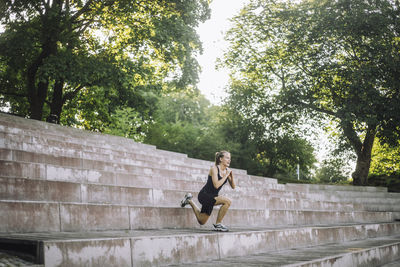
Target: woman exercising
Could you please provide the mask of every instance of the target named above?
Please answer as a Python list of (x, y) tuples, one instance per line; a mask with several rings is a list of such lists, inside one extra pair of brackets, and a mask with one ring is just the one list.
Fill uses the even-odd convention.
[(228, 180), (232, 189), (235, 189), (235, 184), (232, 171), (229, 167), (231, 159), (230, 153), (226, 151), (216, 152), (215, 161), (215, 165), (210, 169), (207, 182), (198, 195), (198, 199), (202, 206), (200, 210), (192, 200), (193, 197), (191, 193), (187, 193), (181, 203), (181, 207), (185, 207), (188, 203), (191, 206), (200, 225), (206, 224), (212, 212), (214, 206), (221, 205), (216, 222), (213, 226), (215, 231), (221, 231), (225, 232), (230, 230), (226, 226), (221, 223), (231, 204), (231, 200), (229, 198), (222, 196), (218, 196), (219, 192)]

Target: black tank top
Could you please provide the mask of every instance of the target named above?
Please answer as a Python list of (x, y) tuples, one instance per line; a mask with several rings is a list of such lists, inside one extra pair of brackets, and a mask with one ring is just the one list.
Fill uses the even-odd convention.
[[(229, 179), (226, 179), (224, 183), (217, 189), (214, 186), (212, 180), (212, 176), (210, 175), (208, 175), (207, 183), (206, 184), (202, 189), (202, 191), (204, 191), (209, 194), (211, 194), (217, 196), (219, 192), (223, 186), (227, 181)], [(218, 174), (218, 180), (220, 180), (222, 179), (222, 175), (221, 177), (219, 169), (217, 166)]]

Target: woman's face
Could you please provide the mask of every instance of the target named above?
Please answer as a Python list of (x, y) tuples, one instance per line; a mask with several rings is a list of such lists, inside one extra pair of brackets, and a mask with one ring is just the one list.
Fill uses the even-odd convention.
[(229, 167), (231, 159), (231, 157), (230, 153), (224, 153), (223, 157), (221, 159), (221, 165), (224, 165), (225, 167)]

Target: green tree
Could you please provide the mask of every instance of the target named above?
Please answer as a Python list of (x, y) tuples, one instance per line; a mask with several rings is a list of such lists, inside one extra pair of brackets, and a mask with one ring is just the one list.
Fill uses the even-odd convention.
[(145, 138), (144, 142), (155, 145), (162, 149), (184, 153), (191, 157), (202, 159), (211, 160), (215, 152), (219, 149), (221, 141), (220, 137), (209, 138), (213, 133), (213, 123), (214, 119), (212, 114), (209, 110), (211, 109), (209, 101), (202, 95), (195, 91), (173, 92), (159, 97), (157, 101), (157, 109), (153, 115), (154, 123), (150, 126)]
[(390, 192), (400, 192), (400, 143), (396, 146), (390, 146), (386, 144), (381, 144), (380, 142), (376, 142), (373, 149), (372, 154), (371, 170), (368, 179), (368, 184), (375, 186), (383, 186), (387, 187)]
[(342, 158), (328, 158), (330, 159), (323, 160), (323, 161), (320, 168), (316, 170), (315, 178), (321, 183), (335, 183), (347, 181), (348, 177), (344, 174), (343, 169), (343, 165), (345, 165), (345, 160)]
[(256, 102), (260, 99), (258, 93), (258, 87), (253, 85), (248, 79), (245, 83), (236, 80), (231, 82), (229, 94), (224, 107), (226, 114), (220, 124), (220, 130), (226, 139), (238, 144), (237, 151), (237, 163), (240, 168), (246, 169), (251, 174), (269, 177), (275, 177), (284, 180), (288, 178), (295, 178), (298, 163), (301, 169), (303, 179), (311, 179), (310, 171), (316, 161), (313, 154), (314, 150), (310, 143), (300, 136), (294, 130), (294, 124), (290, 121), (273, 122), (264, 116), (264, 112)]
[(0, 36), (0, 92), (2, 105), (9, 105), (12, 112), (40, 120), (45, 116), (54, 115), (58, 123), (64, 105), (69, 104), (74, 108), (81, 105), (75, 102), (79, 94), (81, 101), (86, 101), (83, 96), (93, 90), (101, 91), (102, 96), (113, 96), (109, 104), (104, 110), (110, 114), (119, 109), (125, 109), (121, 105), (133, 108), (131, 101), (122, 98), (126, 96), (140, 98), (144, 91), (151, 89), (164, 90), (169, 88), (182, 89), (197, 82), (198, 64), (193, 56), (202, 49), (195, 29), (199, 22), (207, 19), (210, 11), (206, 0), (138, 1), (119, 0), (111, 1), (77, 0), (45, 1), (40, 0), (26, 1), (7, 1), (1, 1), (0, 12), (0, 23), (5, 26), (5, 31)]
[(289, 122), (305, 117), (322, 122), (327, 119), (335, 124), (342, 138), (357, 156), (357, 165), (352, 175), (354, 185), (363, 185), (367, 183), (367, 178), (370, 167), (372, 148), (376, 135), (384, 142), (395, 142), (400, 133), (400, 73), (399, 40), (400, 26), (399, 1), (342, 0), (334, 1), (321, 0), (294, 2), (288, 1), (253, 0), (234, 20), (234, 25), (227, 35), (231, 45), (223, 60), (224, 64), (232, 70), (232, 77), (237, 80), (241, 80), (254, 95), (251, 104), (258, 109), (258, 113), (267, 121)]
[(377, 142), (374, 147), (372, 151), (371, 174), (380, 175), (387, 175), (396, 174), (396, 173), (400, 175), (400, 141), (397, 146), (390, 146), (387, 144), (382, 144), (379, 142)]

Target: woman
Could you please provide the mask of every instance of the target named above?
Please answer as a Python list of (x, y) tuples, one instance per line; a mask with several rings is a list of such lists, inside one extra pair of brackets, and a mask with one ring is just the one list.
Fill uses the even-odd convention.
[(227, 211), (231, 204), (231, 200), (226, 197), (218, 195), (223, 185), (228, 181), (232, 189), (235, 189), (235, 184), (232, 171), (228, 168), (230, 164), (231, 158), (230, 153), (226, 151), (216, 152), (215, 161), (215, 165), (210, 169), (206, 185), (202, 188), (198, 195), (198, 199), (202, 206), (201, 211), (192, 200), (192, 193), (187, 193), (181, 203), (181, 207), (185, 207), (188, 203), (191, 206), (200, 225), (205, 224), (209, 218), (215, 205), (221, 205), (216, 222), (213, 226), (215, 231), (221, 231), (225, 232), (230, 230), (226, 226), (221, 223)]

